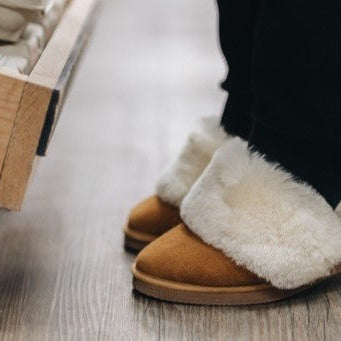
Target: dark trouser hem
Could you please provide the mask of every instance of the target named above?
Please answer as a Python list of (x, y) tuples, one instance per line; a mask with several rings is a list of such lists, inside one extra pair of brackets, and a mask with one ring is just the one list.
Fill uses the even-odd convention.
[(229, 66), (229, 71), (226, 81), (222, 84), (222, 88), (229, 92), (229, 97), (223, 115), (221, 123), (228, 133), (247, 139), (249, 135), (252, 121), (251, 116), (251, 98), (252, 86), (251, 82), (253, 45), (257, 15), (259, 4), (259, 0), (217, 0), (217, 4), (219, 9), (219, 30), (221, 46), (222, 51)]
[(259, 121), (254, 121), (249, 138), (249, 146), (263, 154), (270, 161), (279, 163), (285, 169), (294, 175), (298, 180), (306, 182), (315, 188), (326, 200), (335, 209), (341, 200), (341, 182), (340, 169), (341, 145), (340, 140), (330, 141), (320, 141), (316, 142), (308, 141), (301, 137), (297, 137), (277, 132), (263, 125)]
[(251, 106), (251, 95), (247, 93), (241, 94), (231, 93), (228, 99), (222, 116), (221, 123), (227, 133), (238, 136), (248, 141), (252, 124), (252, 119), (250, 114)]

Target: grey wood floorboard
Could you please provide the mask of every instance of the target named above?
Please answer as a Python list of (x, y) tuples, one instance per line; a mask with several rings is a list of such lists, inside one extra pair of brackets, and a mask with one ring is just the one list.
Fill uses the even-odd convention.
[(217, 44), (215, 3), (211, 0), (143, 0), (105, 0), (102, 4), (94, 34), (77, 76), (51, 146), (48, 158), (42, 162), (28, 194), (21, 213), (0, 211), (0, 340), (276, 340), (339, 340), (341, 333), (341, 279), (335, 279), (289, 301), (253, 307), (206, 307), (171, 304), (149, 299), (132, 292), (130, 266), (135, 257), (122, 249), (122, 229), (131, 206), (152, 192), (155, 181), (163, 168), (176, 154), (186, 135), (197, 118), (204, 115), (219, 114), (226, 96), (217, 88), (226, 71)]

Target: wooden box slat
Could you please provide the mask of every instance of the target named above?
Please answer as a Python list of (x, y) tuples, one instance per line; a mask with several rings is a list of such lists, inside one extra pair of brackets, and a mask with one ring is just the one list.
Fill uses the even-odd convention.
[(3, 163), (6, 153), (18, 110), (24, 87), (26, 80), (26, 76), (14, 78), (9, 75), (4, 74), (0, 74), (0, 173), (2, 168)]
[(59, 24), (39, 60), (29, 76), (22, 76), (0, 73), (0, 114), (0, 125), (2, 122), (0, 133), (0, 206), (13, 210), (20, 209), (25, 195), (37, 153), (44, 154), (54, 128), (75, 65), (80, 53), (88, 23), (97, 0), (71, 0)]
[(62, 110), (65, 99), (78, 63), (77, 63), (86, 44), (93, 22), (92, 18), (88, 18), (85, 22), (80, 33), (79, 34), (66, 63), (53, 90), (42, 133), (40, 139), (37, 151), (37, 156), (46, 156), (48, 148)]

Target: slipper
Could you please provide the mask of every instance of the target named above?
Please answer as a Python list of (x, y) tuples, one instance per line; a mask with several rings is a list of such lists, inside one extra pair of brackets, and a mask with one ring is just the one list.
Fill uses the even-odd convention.
[(269, 162), (262, 156), (249, 150), (246, 143), (237, 137), (217, 150), (209, 165), (193, 186), (181, 204), (181, 217), (184, 223), (174, 228), (150, 244), (139, 254), (133, 267), (133, 286), (139, 292), (158, 299), (176, 302), (194, 304), (233, 305), (266, 303), (288, 298), (324, 280), (341, 272), (341, 207), (334, 211), (322, 197), (310, 185), (298, 181), (289, 173)]
[(158, 237), (180, 223), (181, 221), (179, 209), (168, 204), (162, 201), (158, 196), (154, 195), (146, 199), (140, 203), (132, 210), (127, 224), (124, 228), (124, 247), (133, 251), (138, 251), (142, 249)]
[(136, 206), (131, 212), (127, 224), (124, 228), (125, 239), (124, 244), (126, 248), (135, 251), (139, 251), (158, 237), (180, 223), (181, 219), (179, 213), (179, 208), (183, 199), (187, 194), (193, 184), (202, 173), (210, 161), (216, 150), (226, 141), (233, 138), (224, 131), (220, 125), (217, 117), (204, 117), (200, 122), (198, 129), (192, 132), (189, 136), (185, 145), (175, 163), (162, 175), (157, 184), (156, 195), (149, 197)]

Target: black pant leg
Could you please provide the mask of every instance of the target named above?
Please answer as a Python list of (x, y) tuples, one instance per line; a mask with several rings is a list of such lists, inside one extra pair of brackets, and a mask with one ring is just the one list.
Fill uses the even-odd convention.
[(341, 0), (261, 0), (259, 19), (257, 26), (254, 48), (253, 69), (253, 82), (254, 100), (252, 115), (257, 122), (276, 131), (314, 141), (340, 139), (340, 64), (341, 60), (340, 49), (340, 16)]
[(222, 86), (229, 94), (222, 118), (222, 124), (228, 132), (238, 135), (246, 139), (248, 138), (252, 122), (251, 117), (252, 92), (251, 89), (251, 75), (252, 53), (255, 30), (255, 25), (257, 18), (258, 0), (217, 0), (219, 11), (219, 26), (221, 47), (229, 68), (228, 76)]
[(332, 207), (336, 207), (341, 199), (341, 182), (340, 163), (341, 157), (340, 116), (340, 81), (341, 77), (340, 62), (340, 0), (261, 0), (260, 10), (254, 46), (253, 69), (253, 97), (252, 115), (254, 119), (249, 140), (249, 145), (261, 152), (270, 160), (280, 163), (283, 167), (301, 180), (310, 184), (325, 198)]

